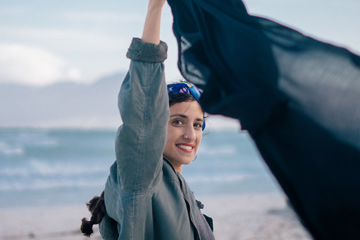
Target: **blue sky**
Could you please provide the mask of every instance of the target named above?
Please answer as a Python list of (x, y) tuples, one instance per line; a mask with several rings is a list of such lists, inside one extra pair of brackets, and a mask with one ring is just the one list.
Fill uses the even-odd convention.
[[(0, 82), (16, 82), (41, 86), (68, 79), (79, 82), (91, 82), (105, 75), (127, 70), (129, 61), (124, 57), (132, 37), (141, 35), (147, 4), (147, 0), (74, 0), (70, 1), (42, 0), (0, 0)], [(360, 21), (360, 1), (356, 0), (305, 0), (301, 1), (285, 0), (247, 0), (245, 3), (250, 13), (267, 17), (293, 27), (305, 33), (316, 37), (348, 48), (356, 53), (360, 53), (360, 33), (357, 26)], [(176, 42), (171, 30), (172, 18), (169, 7), (165, 6), (163, 17), (161, 38), (169, 44), (169, 57), (166, 63), (166, 75), (170, 81), (181, 78), (176, 66), (177, 58), (177, 52)]]

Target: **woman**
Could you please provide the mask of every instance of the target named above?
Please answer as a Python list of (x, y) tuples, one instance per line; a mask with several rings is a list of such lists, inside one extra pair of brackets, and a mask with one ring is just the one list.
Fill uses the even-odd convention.
[(186, 83), (179, 83), (166, 87), (163, 62), (166, 58), (167, 47), (165, 43), (160, 41), (160, 17), (165, 0), (150, 0), (142, 38), (138, 39), (134, 38), (128, 51), (127, 56), (131, 61), (129, 72), (125, 78), (120, 91), (118, 104), (123, 122), (117, 133), (116, 140), (116, 161), (111, 167), (109, 176), (102, 196), (89, 202), (89, 208), (93, 215), (91, 222), (83, 221), (82, 231), (88, 234), (87, 223), (97, 223), (101, 221), (100, 228), (101, 235), (105, 239), (154, 239), (158, 240), (181, 239), (214, 239), (210, 225), (201, 213), (197, 202), (190, 189), (181, 175), (183, 165), (191, 163), (195, 159), (202, 136), (202, 131), (205, 126), (204, 114), (198, 102), (201, 93), (193, 85)]

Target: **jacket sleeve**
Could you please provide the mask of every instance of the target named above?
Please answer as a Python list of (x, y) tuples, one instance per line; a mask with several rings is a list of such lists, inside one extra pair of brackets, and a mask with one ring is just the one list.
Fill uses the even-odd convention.
[(168, 96), (165, 82), (163, 61), (166, 59), (167, 49), (166, 43), (162, 42), (158, 45), (142, 42), (139, 38), (134, 38), (127, 53), (127, 57), (131, 59), (130, 68), (122, 84), (118, 99), (118, 106), (123, 122), (119, 128), (117, 133), (115, 145), (117, 168), (117, 179), (122, 191), (139, 192), (145, 191), (153, 188), (160, 179), (160, 175), (162, 166), (162, 155), (166, 139), (167, 125), (169, 114)]

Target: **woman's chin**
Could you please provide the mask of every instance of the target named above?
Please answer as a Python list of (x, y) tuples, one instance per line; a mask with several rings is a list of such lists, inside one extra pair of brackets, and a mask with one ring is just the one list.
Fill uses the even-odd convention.
[(192, 163), (195, 157), (189, 157), (182, 159), (182, 161), (181, 161), (183, 165), (188, 165)]

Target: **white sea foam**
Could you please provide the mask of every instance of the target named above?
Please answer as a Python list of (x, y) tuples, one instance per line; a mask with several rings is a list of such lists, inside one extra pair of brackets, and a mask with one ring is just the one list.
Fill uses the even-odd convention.
[(187, 177), (186, 180), (189, 183), (229, 183), (242, 181), (246, 178), (247, 178), (251, 177), (246, 175), (240, 174), (228, 174), (226, 175), (218, 175), (208, 176), (204, 175), (200, 176)]
[(44, 130), (37, 132), (23, 132), (19, 133), (17, 137), (18, 141), (23, 143), (24, 144), (34, 146), (56, 146), (58, 145), (58, 141), (48, 136), (48, 133)]
[(15, 176), (22, 177), (29, 176), (29, 170), (25, 168), (9, 168), (5, 167), (7, 168), (0, 169), (0, 175), (3, 177), (10, 177)]
[(23, 155), (24, 153), (24, 149), (22, 147), (16, 146), (10, 146), (5, 142), (0, 142), (0, 155), (2, 154), (7, 156), (18, 155)]
[(60, 163), (54, 163), (56, 164), (47, 163), (35, 160), (32, 160), (31, 163), (32, 171), (33, 175), (34, 173), (39, 174), (43, 176), (59, 176), (57, 175), (64, 176), (78, 175), (87, 174), (101, 173), (107, 171), (108, 171), (108, 166), (105, 166), (101, 168), (99, 167), (89, 167), (77, 166), (73, 164), (69, 163), (70, 164)]
[(38, 130), (34, 131), (30, 130), (22, 130), (24, 131), (13, 133), (16, 134), (18, 138), (27, 139), (31, 139), (36, 138), (43, 137), (47, 136), (48, 132), (45, 130)]
[(82, 187), (80, 188), (89, 187), (100, 187), (104, 186), (104, 182), (93, 180), (95, 181), (84, 180), (80, 180), (76, 179), (72, 180), (66, 179), (68, 180), (53, 180), (45, 179), (47, 180), (35, 179), (37, 180), (24, 182), (4, 181), (0, 183), (0, 191), (10, 191), (39, 190), (44, 190), (60, 188), (67, 188)]
[(5, 141), (0, 141), (0, 155), (11, 156), (23, 156), (27, 153), (25, 150), (27, 146), (42, 146), (46, 147), (59, 145), (58, 144), (57, 140), (53, 139), (48, 136), (46, 131), (37, 131), (39, 132), (26, 131), (22, 132), (7, 133), (4, 137)]
[(80, 176), (85, 174), (88, 175), (99, 173), (104, 173), (108, 171), (108, 166), (100, 167), (88, 167), (84, 168), (83, 166), (74, 166), (73, 164), (57, 163), (53, 164), (49, 163), (45, 163), (38, 160), (30, 160), (30, 166), (12, 167), (6, 167), (0, 170), (0, 175), (4, 177), (13, 177), (11, 176), (23, 177), (34, 176), (32, 177), (41, 176), (48, 177), (55, 176), (53, 177), (66, 176)]
[(43, 140), (38, 140), (31, 143), (31, 145), (40, 146), (56, 146), (58, 145), (58, 141), (57, 141), (54, 139), (41, 139)]
[(236, 154), (237, 152), (237, 150), (235, 146), (222, 146), (217, 148), (211, 147), (205, 146), (207, 145), (202, 145), (199, 149), (198, 153), (202, 155), (213, 155), (218, 154), (216, 155), (232, 154)]

